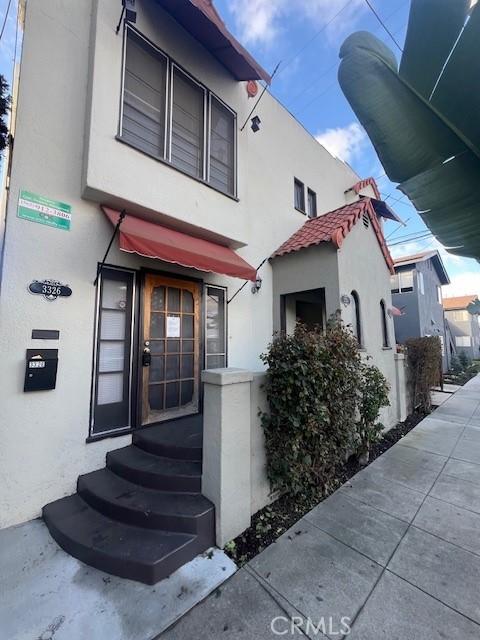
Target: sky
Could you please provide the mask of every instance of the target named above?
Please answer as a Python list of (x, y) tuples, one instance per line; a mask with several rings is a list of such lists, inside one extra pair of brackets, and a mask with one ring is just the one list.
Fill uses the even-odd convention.
[[(373, 33), (393, 49), (398, 58), (400, 53), (393, 41), (376, 19), (365, 0), (215, 0), (215, 6), (229, 28), (263, 66), (271, 72), (281, 60), (281, 65), (270, 90), (311, 134), (333, 154), (348, 163), (362, 178), (371, 176), (376, 178), (382, 196), (406, 223), (406, 228), (390, 221), (386, 223), (385, 234), (390, 243), (399, 243), (391, 246), (392, 256), (397, 257), (431, 249), (439, 249), (453, 284), (444, 288), (444, 295), (480, 294), (480, 266), (476, 261), (451, 255), (431, 236), (420, 240), (402, 242), (403, 237), (427, 229), (411, 203), (388, 179), (365, 132), (358, 122), (337, 82), (338, 54), (342, 42), (353, 31), (364, 30)], [(410, 1), (406, 0), (369, 0), (401, 48), (405, 38)], [(17, 0), (12, 0), (3, 36), (0, 42), (0, 72), (11, 82), (17, 34), (17, 60), (21, 50), (21, 34), (16, 33), (16, 16)], [(9, 0), (0, 0), (0, 26), (4, 19)]]
[[(337, 80), (340, 46), (348, 35), (357, 30), (369, 31), (385, 42), (399, 59), (400, 51), (378, 21), (365, 0), (216, 0), (215, 5), (229, 28), (264, 67), (270, 73), (281, 60), (279, 71), (272, 84), (271, 91), (311, 133), (333, 154), (348, 163), (362, 177), (375, 177), (382, 195), (407, 225), (399, 228), (397, 223), (387, 222), (385, 234), (390, 243), (400, 242), (390, 248), (393, 257), (398, 257), (432, 249), (439, 250), (453, 284), (444, 288), (444, 295), (480, 294), (480, 265), (474, 260), (462, 258), (449, 254), (432, 236), (412, 242), (401, 241), (403, 237), (424, 230), (428, 230), (410, 202), (385, 175), (374, 149), (343, 94)], [(410, 4), (409, 0), (369, 0), (401, 48), (405, 39)]]

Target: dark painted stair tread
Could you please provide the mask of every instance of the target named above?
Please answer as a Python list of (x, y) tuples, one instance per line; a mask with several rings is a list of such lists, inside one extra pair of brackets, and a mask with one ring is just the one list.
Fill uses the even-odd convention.
[(201, 491), (201, 461), (182, 460), (158, 456), (145, 451), (134, 445), (112, 451), (107, 454), (107, 467), (116, 474), (125, 478), (134, 483), (160, 490), (196, 493)]
[(75, 494), (46, 505), (43, 510), (44, 519), (52, 535), (62, 548), (75, 557), (97, 568), (122, 577), (127, 577), (151, 584), (168, 575), (203, 550), (197, 536), (142, 528), (121, 523), (106, 517), (90, 507), (79, 495)]
[(165, 424), (145, 429), (135, 434), (132, 441), (138, 446), (150, 452), (168, 456), (185, 458), (190, 455), (194, 460), (201, 460), (202, 452), (203, 429), (202, 426), (202, 416), (196, 415), (178, 419)]
[(78, 489), (82, 495), (86, 493), (99, 498), (103, 501), (113, 503), (122, 507), (143, 513), (149, 513), (168, 516), (198, 517), (214, 509), (213, 504), (206, 498), (200, 494), (160, 491), (135, 484), (113, 473), (107, 469), (102, 469), (91, 473), (79, 476)]

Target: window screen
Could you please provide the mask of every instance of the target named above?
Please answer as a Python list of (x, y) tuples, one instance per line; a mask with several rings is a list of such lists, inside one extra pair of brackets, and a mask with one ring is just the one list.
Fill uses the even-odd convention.
[(305, 199), (304, 184), (296, 178), (294, 181), (294, 204), (295, 208), (305, 213)]
[(317, 204), (316, 193), (310, 189), (308, 189), (308, 216), (311, 218), (317, 217)]
[(104, 268), (99, 282), (100, 290), (99, 300), (94, 388), (94, 405), (92, 435), (115, 429), (128, 427), (130, 423), (130, 372), (133, 281), (134, 276), (132, 272)]
[(125, 73), (123, 103), (122, 136), (127, 142), (140, 149), (156, 156), (164, 158), (165, 138), (166, 80), (167, 68), (167, 61), (165, 57), (133, 32), (128, 31), (126, 51)]
[(227, 193), (234, 194), (234, 167), (235, 119), (233, 113), (224, 107), (219, 101), (212, 97), (211, 104), (210, 160), (210, 183), (217, 188)]
[(204, 144), (204, 103), (205, 91), (175, 67), (173, 77), (172, 118), (171, 141), (171, 160), (172, 164), (189, 174), (198, 178), (204, 178), (203, 164), (204, 160), (203, 148)]
[(227, 366), (226, 327), (226, 293), (225, 289), (211, 286), (207, 286), (206, 291), (206, 321), (205, 325), (206, 337), (206, 369), (222, 368)]

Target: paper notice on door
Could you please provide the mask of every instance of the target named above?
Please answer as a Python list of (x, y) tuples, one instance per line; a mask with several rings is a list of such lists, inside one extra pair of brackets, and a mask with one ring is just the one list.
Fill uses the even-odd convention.
[(167, 338), (180, 338), (180, 316), (167, 316), (167, 320), (166, 333)]

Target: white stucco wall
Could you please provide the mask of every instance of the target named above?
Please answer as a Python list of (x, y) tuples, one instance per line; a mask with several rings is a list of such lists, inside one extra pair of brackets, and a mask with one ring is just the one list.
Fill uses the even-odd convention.
[[(395, 364), (395, 342), (393, 320), (386, 314), (390, 348), (384, 348), (381, 322), (380, 301), (384, 300), (387, 309), (391, 307), (390, 274), (371, 223), (367, 229), (360, 219), (349, 233), (338, 251), (339, 289), (339, 296), (348, 295), (355, 289), (359, 296), (364, 355), (372, 358), (371, 363), (375, 364), (382, 371), (390, 385), (390, 406), (382, 410), (380, 418), (385, 427), (393, 427), (398, 421)], [(354, 306), (352, 303), (346, 307), (341, 305), (342, 318), (346, 324), (354, 325)]]
[[(106, 451), (129, 443), (128, 436), (86, 444), (89, 417), (95, 295), (93, 283), (98, 261), (102, 258), (112, 231), (97, 204), (124, 205), (132, 212), (157, 212), (156, 219), (228, 239), (233, 246), (244, 245), (238, 252), (255, 267), (306, 220), (293, 206), (293, 180), (295, 175), (317, 193), (319, 214), (345, 204), (344, 192), (358, 179), (351, 169), (328, 154), (275, 99), (266, 93), (258, 109), (263, 128), (255, 135), (248, 126), (238, 136), (238, 203), (117, 141), (123, 38), (114, 34), (121, 4), (115, 0), (83, 0), (79, 2), (28, 0), (20, 81), (16, 136), (8, 203), (0, 314), (0, 377), (2, 381), (0, 388), (0, 526), (7, 526), (38, 516), (44, 503), (74, 492), (77, 476), (103, 466)], [(237, 111), (240, 126), (251, 108), (243, 83), (237, 83), (201, 46), (149, 0), (138, 1), (138, 28)], [(229, 306), (229, 365), (256, 370), (262, 366), (258, 357), (270, 340), (273, 328), (272, 267), (266, 262), (260, 273), (264, 281), (261, 291), (253, 296), (247, 286)], [(72, 205), (72, 229), (67, 232), (28, 222), (15, 216), (21, 188)], [(23, 394), (25, 349), (33, 347), (60, 349), (56, 390)], [(230, 295), (243, 283), (239, 280), (198, 272), (120, 252), (113, 246), (108, 263), (133, 268), (145, 267), (204, 278), (208, 282), (228, 286)], [(73, 297), (50, 302), (28, 293), (27, 286), (33, 279), (55, 278), (71, 286)], [(30, 340), (33, 329), (59, 329), (59, 343)]]

